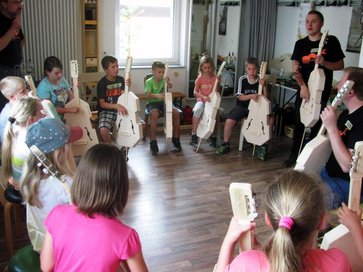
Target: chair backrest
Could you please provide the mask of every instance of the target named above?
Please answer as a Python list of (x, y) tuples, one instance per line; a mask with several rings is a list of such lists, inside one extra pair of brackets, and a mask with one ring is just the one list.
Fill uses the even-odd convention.
[(146, 86), (146, 81), (154, 75), (151, 73), (147, 73), (149, 74), (145, 75), (144, 80), (144, 86)]

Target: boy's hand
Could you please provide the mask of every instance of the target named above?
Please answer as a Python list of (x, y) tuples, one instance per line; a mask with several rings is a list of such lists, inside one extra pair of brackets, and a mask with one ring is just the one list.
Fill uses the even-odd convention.
[(263, 86), (265, 86), (266, 80), (265, 78), (261, 78), (260, 80), (259, 78), (259, 84)]
[(164, 100), (164, 94), (154, 94), (155, 98)]
[(300, 91), (300, 96), (301, 98), (306, 100), (309, 101), (309, 98), (310, 94), (308, 89), (306, 85), (303, 85), (299, 88), (301, 88)]
[(116, 104), (116, 108), (118, 113), (122, 115), (127, 116), (128, 114), (128, 113), (127, 109), (123, 106), (119, 104)]
[(360, 209), (356, 212), (353, 211), (348, 208), (345, 203), (342, 203), (342, 207), (338, 210), (339, 221), (340, 223), (345, 225), (349, 230), (354, 231), (358, 231), (362, 228), (361, 223), (362, 210)]
[(259, 96), (258, 94), (251, 94), (251, 99), (257, 102), (258, 102)]

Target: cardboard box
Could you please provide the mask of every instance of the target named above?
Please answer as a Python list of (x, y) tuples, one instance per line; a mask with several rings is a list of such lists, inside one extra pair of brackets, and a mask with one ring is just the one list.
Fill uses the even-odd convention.
[(284, 135), (290, 138), (293, 138), (294, 130), (294, 126), (290, 125), (289, 126), (285, 126), (284, 131)]

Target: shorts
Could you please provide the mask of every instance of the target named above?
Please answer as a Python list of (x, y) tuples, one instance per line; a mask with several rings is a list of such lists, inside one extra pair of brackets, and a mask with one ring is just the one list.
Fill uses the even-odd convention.
[(198, 101), (195, 105), (193, 109), (193, 117), (198, 118), (198, 119), (202, 116), (205, 106), (205, 105), (202, 101)]
[(237, 122), (241, 120), (243, 118), (248, 117), (249, 110), (246, 108), (238, 106), (237, 106), (231, 110), (227, 117), (227, 119), (231, 119), (236, 121)]
[(146, 106), (146, 110), (145, 112), (150, 115), (152, 111), (157, 110), (160, 112), (160, 116), (162, 116), (164, 111), (164, 102), (152, 102), (154, 103), (150, 103)]
[(106, 127), (111, 133), (113, 129), (113, 126), (117, 118), (117, 111), (113, 111), (103, 110), (99, 112), (99, 126), (97, 127), (101, 128)]

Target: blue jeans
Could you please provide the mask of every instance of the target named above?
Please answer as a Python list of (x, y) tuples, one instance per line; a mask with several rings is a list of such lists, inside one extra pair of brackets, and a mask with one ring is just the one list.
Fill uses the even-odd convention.
[[(327, 172), (325, 166), (321, 171), (320, 175), (322, 179), (323, 182), (329, 187), (331, 191), (331, 195), (330, 200), (331, 207), (327, 208), (335, 209), (339, 207), (341, 207), (341, 203), (343, 202), (347, 204), (348, 204), (349, 190), (350, 185), (349, 181), (346, 180), (338, 177), (330, 177)], [(362, 196), (361, 198), (361, 203), (362, 201)]]

